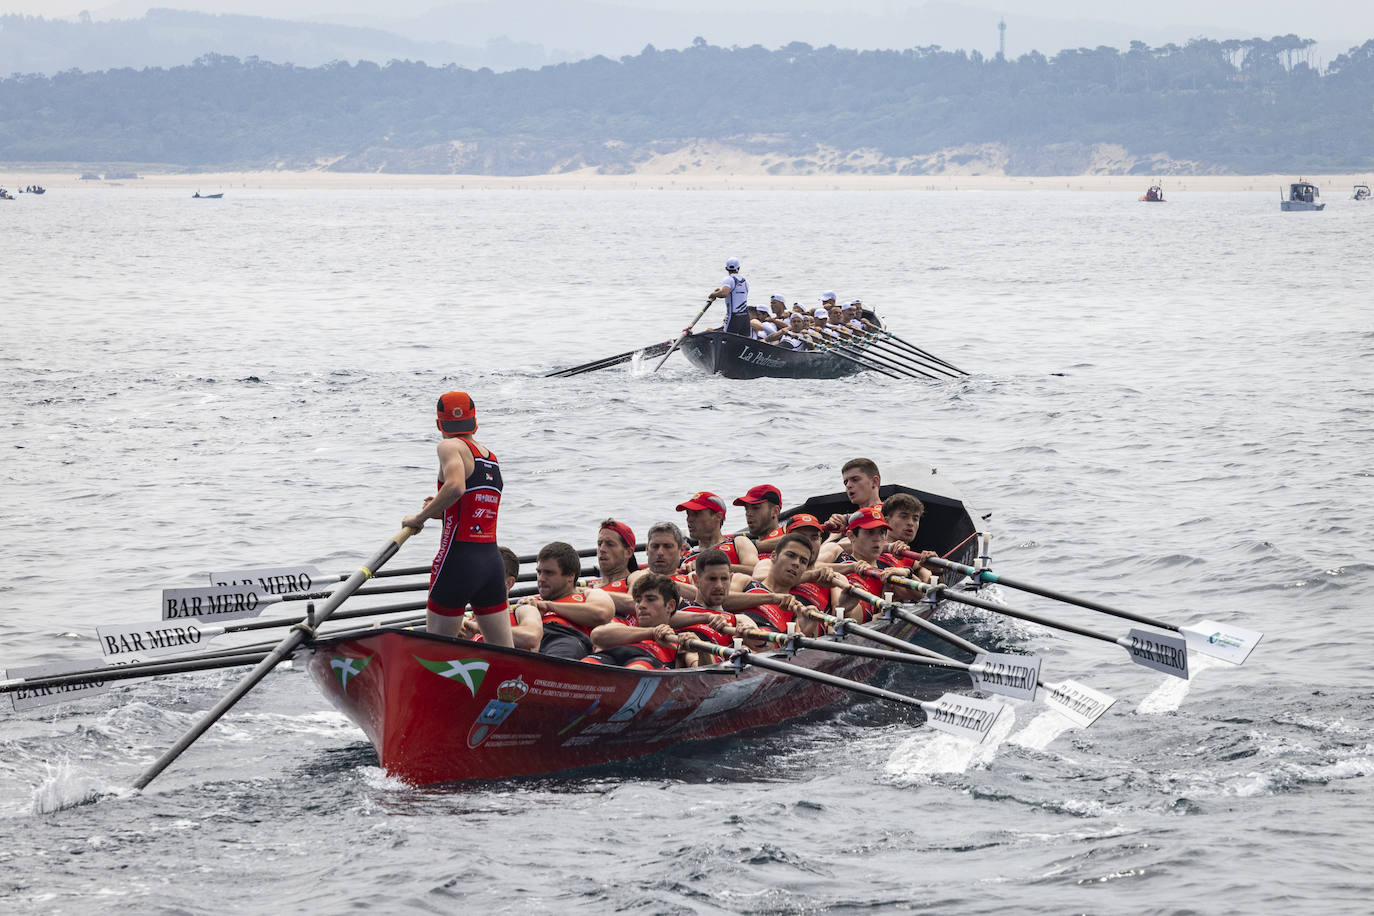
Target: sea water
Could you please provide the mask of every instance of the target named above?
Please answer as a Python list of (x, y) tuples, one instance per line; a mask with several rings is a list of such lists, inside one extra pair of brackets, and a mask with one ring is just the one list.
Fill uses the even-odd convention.
[[(118, 684), (101, 697), (2, 715), (0, 719), (0, 904), (6, 912), (648, 912), (1268, 913), (1368, 911), (1374, 752), (1368, 611), (1374, 596), (1374, 323), (1368, 301), (1372, 205), (1335, 201), (1323, 213), (1280, 213), (1273, 195), (1180, 193), (1161, 206), (1110, 193), (362, 191), (229, 191), (221, 201), (129, 186), (22, 198), (2, 214), (0, 644), (7, 669), (99, 656), (96, 625), (157, 620), (160, 589), (205, 584), (208, 571), (307, 563), (346, 574), (376, 551), (435, 486), (433, 402), (446, 389), (468, 390), (506, 479), (500, 540), (526, 554), (555, 538), (590, 547), (598, 521), (612, 514), (642, 533), (697, 489), (733, 498), (757, 482), (779, 485), (788, 504), (835, 489), (845, 459), (869, 455), (895, 483), (914, 462), (933, 466), (986, 520), (999, 571), (1175, 622), (1223, 619), (1267, 634), (1246, 665), (1198, 664), (1188, 684), (1135, 665), (1120, 647), (972, 610), (946, 617), (974, 640), (1043, 657), (1045, 679), (1074, 678), (1118, 700), (1086, 731), (1019, 700), (990, 743), (977, 748), (921, 726), (921, 713), (866, 701), (756, 735), (682, 747), (642, 761), (577, 774), (421, 789), (384, 775), (368, 742), (293, 666), (273, 673), (141, 794), (129, 784), (240, 678), (233, 670)], [(559, 380), (545, 372), (676, 337), (720, 282), (726, 257), (741, 257), (754, 296), (815, 305), (822, 290), (864, 299), (896, 333), (972, 373), (958, 380), (731, 381), (703, 375), (677, 356)], [(1131, 624), (1002, 588), (998, 600), (1122, 636)], [(438, 540), (432, 525), (391, 563), (423, 566)], [(886, 687), (915, 690), (924, 674), (904, 669), (883, 675)]]

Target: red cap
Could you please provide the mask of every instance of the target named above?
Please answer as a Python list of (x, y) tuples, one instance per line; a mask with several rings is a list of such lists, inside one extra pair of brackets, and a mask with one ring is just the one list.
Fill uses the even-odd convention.
[(611, 519), (607, 519), (601, 523), (600, 530), (612, 530), (620, 537), (630, 552), (628, 567), (629, 571), (636, 571), (638, 567), (634, 553), (636, 548), (636, 539), (634, 533), (630, 527), (624, 523)]
[(441, 432), (469, 434), (476, 431), (475, 407), (469, 395), (460, 391), (444, 393), (438, 400), (436, 423)]
[(676, 506), (676, 511), (701, 510), (707, 510), (717, 512), (723, 517), (727, 514), (727, 508), (725, 502), (716, 494), (705, 491), (696, 493), (686, 501)]
[(870, 506), (859, 510), (849, 516), (847, 530), (851, 531), (861, 528), (889, 528), (888, 523), (883, 518), (881, 506)]
[(742, 506), (765, 501), (771, 502), (780, 507), (781, 503), (780, 491), (772, 485), (763, 484), (752, 487), (745, 495), (734, 500), (733, 505)]
[(812, 514), (796, 514), (787, 522), (786, 529), (788, 533), (803, 527), (813, 527), (824, 531), (824, 524)]

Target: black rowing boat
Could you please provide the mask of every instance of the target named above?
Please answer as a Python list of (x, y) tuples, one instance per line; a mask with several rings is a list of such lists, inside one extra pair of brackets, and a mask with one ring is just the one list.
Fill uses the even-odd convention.
[(680, 348), (690, 362), (708, 372), (733, 379), (749, 379), (765, 377), (824, 379), (845, 377), (856, 373), (864, 367), (836, 352), (811, 350), (794, 351), (748, 337), (713, 330), (686, 336)]

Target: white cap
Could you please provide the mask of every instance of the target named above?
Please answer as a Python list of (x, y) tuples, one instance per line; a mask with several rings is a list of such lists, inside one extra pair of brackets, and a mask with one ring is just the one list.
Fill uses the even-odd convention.
[(862, 306), (862, 300), (857, 298), (852, 300), (847, 304), (850, 306)]
[(780, 294), (773, 294), (770, 298), (770, 302), (775, 301), (786, 304), (786, 300), (784, 296)]
[(736, 271), (740, 269), (740, 261), (736, 258), (731, 258), (726, 261), (725, 266), (727, 271)]
[(813, 317), (820, 319), (824, 319), (828, 320), (828, 312), (822, 308), (817, 308), (813, 313)]
[(832, 291), (829, 291), (822, 293), (821, 298), (822, 302), (836, 299), (836, 293)]

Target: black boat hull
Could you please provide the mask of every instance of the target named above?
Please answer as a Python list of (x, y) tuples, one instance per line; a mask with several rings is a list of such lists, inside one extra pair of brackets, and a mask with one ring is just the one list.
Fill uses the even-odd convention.
[(766, 377), (821, 379), (838, 378), (853, 375), (865, 367), (835, 352), (792, 351), (750, 338), (715, 330), (690, 335), (684, 339), (680, 349), (688, 360), (705, 371), (734, 379), (749, 379)]

